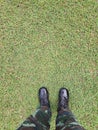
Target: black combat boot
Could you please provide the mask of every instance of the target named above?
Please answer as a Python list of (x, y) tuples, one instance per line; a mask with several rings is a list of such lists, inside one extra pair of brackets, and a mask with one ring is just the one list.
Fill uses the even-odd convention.
[(46, 106), (50, 108), (49, 94), (47, 88), (43, 87), (42, 86), (39, 90), (39, 98), (40, 106)]
[(59, 112), (61, 110), (68, 109), (69, 97), (69, 93), (67, 89), (65, 88), (61, 88), (59, 91), (58, 105), (57, 111)]

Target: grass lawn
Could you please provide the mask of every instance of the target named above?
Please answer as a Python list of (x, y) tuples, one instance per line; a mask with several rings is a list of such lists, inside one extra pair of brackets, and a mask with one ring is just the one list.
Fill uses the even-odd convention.
[(19, 124), (35, 110), (38, 105), (37, 93), (39, 88), (42, 86), (46, 86), (50, 92), (50, 96), (52, 111), (51, 130), (55, 130), (55, 123), (57, 104), (58, 92), (60, 87), (64, 86), (68, 88), (70, 93), (70, 107), (76, 116), (80, 124), (81, 124), (88, 130), (98, 130), (98, 29), (98, 0), (0, 0), (0, 130), (15, 130)]

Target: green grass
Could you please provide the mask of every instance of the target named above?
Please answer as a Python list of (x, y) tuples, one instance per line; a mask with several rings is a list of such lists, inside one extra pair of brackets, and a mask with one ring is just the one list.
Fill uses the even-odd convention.
[(0, 3), (0, 130), (13, 130), (27, 117), (35, 110), (38, 104), (37, 93), (39, 88), (43, 85), (47, 87), (50, 93), (50, 96), (52, 111), (51, 130), (55, 130), (55, 121), (57, 105), (57, 97), (58, 91), (60, 87), (64, 86), (68, 88), (70, 93), (70, 107), (78, 119), (79, 122), (88, 130), (97, 130), (98, 128), (98, 63), (98, 4), (97, 0), (35, 0), (13, 0), (7, 1), (1, 0)]

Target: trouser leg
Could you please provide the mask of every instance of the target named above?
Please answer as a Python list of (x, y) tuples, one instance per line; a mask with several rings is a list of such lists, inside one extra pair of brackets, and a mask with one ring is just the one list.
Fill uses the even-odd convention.
[(29, 116), (20, 126), (17, 130), (49, 130), (50, 126), (50, 124), (51, 112), (49, 108), (45, 106), (44, 108), (44, 106), (39, 108), (35, 111), (35, 113)]
[(59, 112), (56, 119), (56, 130), (85, 130), (77, 121), (75, 117), (70, 110), (67, 109), (63, 111), (59, 111)]

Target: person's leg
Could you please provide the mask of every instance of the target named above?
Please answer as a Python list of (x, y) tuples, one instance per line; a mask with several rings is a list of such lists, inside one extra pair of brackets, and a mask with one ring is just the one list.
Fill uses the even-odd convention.
[(49, 130), (50, 126), (51, 111), (50, 108), (49, 98), (47, 89), (44, 87), (43, 87), (39, 89), (39, 98), (40, 106), (41, 107), (37, 108), (36, 112), (29, 116), (20, 126), (17, 130)]
[(63, 88), (61, 88), (59, 92), (59, 97), (58, 108), (57, 112), (58, 110), (58, 114), (56, 120), (56, 130), (85, 130), (77, 121), (75, 117), (69, 109), (68, 102), (69, 104), (69, 93), (67, 89)]

